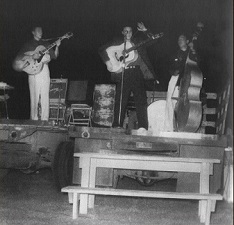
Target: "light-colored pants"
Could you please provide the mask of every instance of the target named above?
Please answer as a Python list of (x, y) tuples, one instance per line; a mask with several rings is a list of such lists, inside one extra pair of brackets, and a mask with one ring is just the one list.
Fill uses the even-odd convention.
[(44, 66), (42, 70), (39, 74), (33, 75), (29, 75), (28, 78), (30, 94), (30, 100), (31, 108), (30, 106), (31, 111), (30, 116), (32, 120), (38, 120), (38, 107), (39, 99), (40, 97), (41, 109), (41, 120), (48, 120), (49, 118), (49, 98), (50, 78), (50, 73), (49, 68), (47, 64), (44, 64)]
[(172, 76), (169, 82), (168, 87), (166, 103), (165, 114), (164, 131), (172, 132), (174, 131), (174, 127), (173, 123), (174, 119), (174, 112), (175, 106), (177, 102), (178, 101), (171, 98), (174, 97), (178, 97), (179, 95), (178, 85), (177, 87), (176, 84), (179, 76)]

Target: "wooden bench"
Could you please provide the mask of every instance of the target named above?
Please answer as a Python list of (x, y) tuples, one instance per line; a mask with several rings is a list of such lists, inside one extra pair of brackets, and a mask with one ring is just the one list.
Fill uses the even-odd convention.
[[(77, 186), (68, 186), (61, 189), (62, 192), (72, 193), (73, 197), (72, 201), (73, 203), (73, 219), (76, 219), (78, 216), (78, 195), (81, 194), (85, 194), (115, 196), (124, 196), (133, 197), (156, 198), (178, 199), (195, 200), (205, 200), (205, 211), (199, 212), (200, 222), (205, 222), (205, 225), (209, 225), (210, 224), (210, 220), (211, 212), (215, 211), (215, 206), (216, 200), (222, 200), (222, 196), (219, 194), (211, 194), (189, 193), (169, 192), (153, 191), (131, 190), (121, 189), (99, 188), (84, 188)], [(79, 207), (84, 208), (88, 209), (88, 204), (83, 203), (85, 204)], [(82, 204), (82, 202), (79, 203)]]
[[(87, 209), (94, 207), (95, 194), (98, 194), (95, 189), (96, 181), (96, 172), (97, 168), (104, 168), (125, 169), (136, 170), (181, 172), (194, 173), (199, 173), (200, 175), (199, 193), (194, 195), (194, 193), (190, 194), (186, 193), (181, 193), (177, 195), (174, 192), (172, 196), (166, 192), (166, 196), (172, 197), (175, 196), (184, 196), (183, 198), (191, 199), (191, 197), (202, 195), (209, 196), (214, 196), (209, 194), (209, 177), (213, 172), (213, 163), (220, 163), (220, 160), (216, 159), (185, 158), (179, 157), (166, 157), (151, 155), (116, 154), (111, 153), (107, 150), (101, 148), (99, 153), (88, 152), (74, 153), (74, 157), (79, 157), (79, 166), (82, 172), (81, 179), (81, 187), (94, 191), (96, 193), (80, 193), (80, 205), (79, 214), (87, 214)], [(211, 205), (212, 210), (214, 212), (216, 200), (209, 199), (207, 196), (207, 199), (199, 199), (199, 214), (201, 222), (206, 222), (207, 218), (206, 213), (208, 205), (208, 198)], [(77, 212), (77, 191), (69, 192), (69, 202), (74, 202), (74, 213)], [(138, 193), (138, 197), (148, 197), (144, 193), (137, 191), (118, 191), (119, 195), (128, 193), (131, 194)], [(152, 196), (157, 197), (157, 192), (151, 192)], [(73, 214), (73, 218), (76, 218), (77, 214)], [(71, 195), (72, 196), (73, 201), (71, 201)], [(117, 193), (113, 191), (110, 193)]]

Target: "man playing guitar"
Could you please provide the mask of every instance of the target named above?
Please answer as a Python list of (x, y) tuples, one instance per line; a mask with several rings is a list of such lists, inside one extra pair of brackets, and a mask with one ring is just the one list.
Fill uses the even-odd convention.
[(50, 77), (50, 73), (49, 69), (48, 64), (52, 59), (56, 59), (59, 54), (59, 47), (61, 43), (61, 40), (57, 40), (55, 50), (51, 49), (44, 54), (41, 54), (41, 50), (45, 49), (50, 44), (40, 39), (42, 39), (43, 32), (41, 27), (35, 27), (32, 29), (33, 39), (25, 44), (20, 51), (13, 62), (13, 67), (17, 72), (25, 71), (29, 75), (28, 78), (30, 94), (30, 110), (31, 108), (30, 116), (32, 120), (38, 120), (38, 104), (40, 98), (41, 108), (41, 120), (47, 121), (49, 118), (49, 99)]
[[(144, 49), (140, 48), (129, 53), (125, 55), (125, 51), (134, 46), (138, 43), (132, 39), (132, 28), (128, 26), (125, 26), (122, 31), (123, 38), (111, 42), (99, 48), (99, 53), (104, 63), (106, 64), (107, 68), (111, 73), (111, 78), (112, 82), (116, 83), (116, 88), (115, 107), (113, 127), (122, 127), (128, 102), (129, 97), (131, 92), (133, 92), (138, 122), (138, 128), (144, 128), (146, 131), (148, 128), (147, 103), (146, 91), (144, 85), (144, 77), (146, 76), (150, 79), (154, 79), (154, 73), (152, 67)], [(147, 30), (143, 23), (138, 23), (138, 30), (143, 32)], [(115, 62), (120, 65), (119, 69), (115, 69), (114, 64)], [(114, 60), (110, 60), (112, 56)], [(120, 55), (123, 53), (123, 56)], [(118, 68), (118, 65), (115, 67)]]

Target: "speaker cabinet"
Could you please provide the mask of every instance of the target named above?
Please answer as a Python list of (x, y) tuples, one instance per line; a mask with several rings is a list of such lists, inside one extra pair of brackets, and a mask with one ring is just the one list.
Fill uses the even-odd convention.
[(62, 103), (63, 104), (65, 103), (67, 88), (68, 79), (51, 79), (50, 83), (50, 87), (49, 96), (50, 104)]

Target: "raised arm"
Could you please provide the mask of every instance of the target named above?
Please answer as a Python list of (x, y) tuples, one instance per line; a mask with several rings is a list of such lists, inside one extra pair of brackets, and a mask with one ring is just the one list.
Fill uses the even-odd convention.
[(138, 21), (137, 26), (138, 31), (141, 31), (142, 32), (150, 38), (154, 36), (153, 35), (150, 30), (146, 28), (143, 22), (139, 22)]

